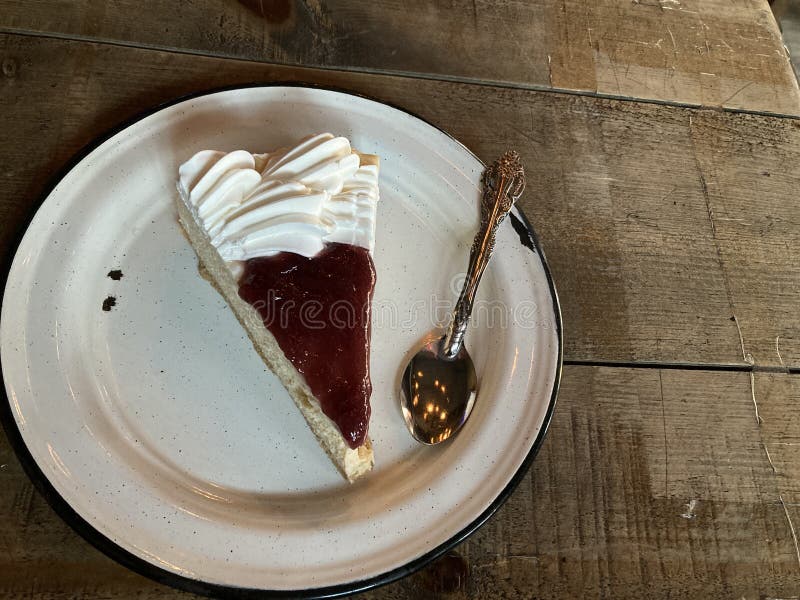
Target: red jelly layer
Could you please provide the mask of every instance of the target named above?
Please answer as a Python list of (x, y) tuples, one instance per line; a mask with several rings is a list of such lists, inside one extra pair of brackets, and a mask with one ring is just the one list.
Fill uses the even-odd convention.
[(266, 326), (276, 339), (281, 349), (305, 379), (325, 414), (336, 423), (349, 446), (354, 449), (363, 444), (367, 435), (370, 412), (369, 400), (372, 389), (369, 373), (369, 359), (371, 302), (375, 281), (375, 268), (369, 252), (364, 248), (347, 244), (332, 243), (311, 259), (293, 253), (283, 252), (273, 256), (254, 258), (245, 262), (244, 271), (239, 281), (239, 296), (258, 310)]

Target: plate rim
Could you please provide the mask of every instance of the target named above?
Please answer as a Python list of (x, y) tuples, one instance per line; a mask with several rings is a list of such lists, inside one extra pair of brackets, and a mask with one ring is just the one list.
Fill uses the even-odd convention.
[[(330, 586), (291, 590), (277, 590), (237, 587), (190, 578), (156, 566), (119, 545), (90, 524), (57, 491), (29, 451), (13, 413), (3, 377), (2, 358), (0, 353), (0, 423), (18, 460), (34, 486), (60, 518), (85, 540), (102, 553), (123, 566), (156, 582), (203, 596), (237, 599), (252, 598), (334, 598), (378, 588), (412, 574), (441, 556), (465, 540), (482, 526), (509, 498), (529, 469), (547, 434), (553, 415), (560, 386), (563, 364), (563, 330), (560, 303), (550, 268), (535, 231), (520, 207), (515, 205), (509, 216), (522, 244), (534, 251), (540, 257), (552, 300), (557, 344), (557, 359), (553, 387), (541, 427), (530, 449), (512, 478), (483, 512), (454, 535), (416, 559), (376, 576)], [(292, 87), (327, 91), (353, 96), (390, 107), (416, 118), (444, 134), (485, 166), (479, 157), (451, 134), (418, 114), (396, 104), (345, 88), (302, 81), (266, 81), (216, 87), (184, 94), (142, 110), (90, 140), (47, 180), (38, 196), (23, 219), (18, 232), (11, 237), (0, 273), (0, 287), (3, 291), (0, 308), (5, 300), (7, 282), (20, 245), (35, 216), (56, 187), (82, 160), (103, 143), (140, 121), (167, 108), (186, 101), (223, 92), (256, 88)]]

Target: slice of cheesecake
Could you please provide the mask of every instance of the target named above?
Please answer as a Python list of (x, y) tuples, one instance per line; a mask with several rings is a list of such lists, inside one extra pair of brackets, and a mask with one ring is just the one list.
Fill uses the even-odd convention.
[(368, 433), (371, 388), (369, 365), (371, 301), (375, 282), (375, 270), (372, 257), (378, 196), (378, 157), (353, 151), (347, 139), (326, 133), (307, 137), (294, 146), (267, 153), (200, 151), (179, 168), (177, 208), (180, 222), (199, 259), (201, 273), (218, 289), (246, 330), (256, 350), (286, 388), (327, 454), (350, 482), (372, 469), (374, 455)]

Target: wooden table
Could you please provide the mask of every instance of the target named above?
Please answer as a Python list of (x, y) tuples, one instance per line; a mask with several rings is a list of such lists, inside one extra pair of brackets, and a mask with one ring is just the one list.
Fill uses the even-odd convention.
[[(0, 181), (0, 249), (5, 255), (45, 183), (84, 143), (146, 108), (188, 92), (247, 81), (298, 80), (344, 87), (406, 107), (450, 132), (487, 160), (509, 145), (520, 150), (530, 175), (523, 207), (540, 234), (562, 299), (566, 337), (563, 389), (549, 435), (528, 476), (497, 515), (449, 558), (397, 583), (366, 594), (364, 598), (532, 598), (611, 597), (786, 598), (800, 595), (800, 309), (800, 92), (765, 0), (418, 0), (398, 1), (249, 0), (0, 2)], [(188, 598), (126, 570), (93, 549), (57, 517), (29, 483), (4, 438), (0, 443), (0, 596), (11, 598)]]

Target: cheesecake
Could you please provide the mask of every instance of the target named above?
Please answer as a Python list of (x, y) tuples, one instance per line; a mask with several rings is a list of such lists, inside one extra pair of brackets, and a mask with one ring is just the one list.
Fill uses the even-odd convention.
[(370, 471), (374, 462), (369, 432), (371, 386), (369, 367), (371, 326), (371, 305), (376, 276), (373, 258), (378, 189), (379, 157), (356, 152), (346, 138), (326, 133), (308, 136), (295, 144), (258, 155), (242, 150), (229, 152), (202, 150), (179, 166), (177, 208), (179, 221), (198, 258), (200, 273), (219, 291), (246, 331), (256, 351), (287, 390), (319, 442), (337, 468), (351, 482)]

